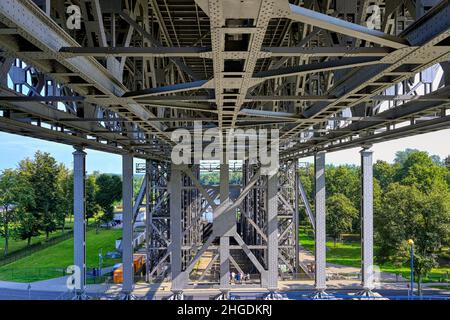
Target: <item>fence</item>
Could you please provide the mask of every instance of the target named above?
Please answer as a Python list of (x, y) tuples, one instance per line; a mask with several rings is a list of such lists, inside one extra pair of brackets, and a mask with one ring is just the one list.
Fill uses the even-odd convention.
[[(67, 276), (70, 275), (66, 272), (67, 268), (66, 267), (50, 268), (39, 267), (35, 268), (3, 268), (0, 272), (0, 280), (4, 281), (19, 282), (26, 283), (38, 281)], [(112, 277), (111, 274), (106, 274), (99, 276), (94, 276), (88, 273), (86, 280), (87, 284), (102, 284), (109, 281)]]
[[(48, 240), (44, 240), (37, 243), (31, 244), (31, 245), (15, 251), (0, 259), (0, 267), (4, 266), (28, 256), (32, 254), (69, 239), (73, 237), (73, 230), (68, 230), (63, 234), (53, 237)], [(86, 231), (93, 230), (96, 228), (93, 226), (87, 226)]]
[(4, 281), (18, 282), (22, 282), (24, 283), (37, 281), (54, 278), (66, 276), (66, 268), (12, 268), (8, 269), (4, 269), (0, 271), (0, 279)]
[(58, 236), (51, 238), (47, 241), (42, 241), (31, 245), (13, 252), (9, 254), (5, 257), (0, 260), (0, 267), (11, 263), (21, 259), (34, 253), (54, 245), (65, 240), (69, 239), (73, 237), (73, 231), (67, 231), (67, 232)]

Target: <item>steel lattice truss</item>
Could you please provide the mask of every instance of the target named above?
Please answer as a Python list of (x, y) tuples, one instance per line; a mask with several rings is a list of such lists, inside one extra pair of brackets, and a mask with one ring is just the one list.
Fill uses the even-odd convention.
[[(338, 150), (450, 127), (448, 111), (449, 94), (450, 1), (347, 0), (343, 1), (206, 0), (186, 1), (164, 0), (121, 0), (19, 1), (9, 0), (0, 2), (1, 93), (0, 100), (0, 130), (120, 154), (131, 151), (138, 157), (167, 161), (172, 145), (170, 134), (176, 128), (193, 128), (195, 119), (208, 128), (216, 127), (222, 130), (241, 128), (279, 128), (281, 133), (281, 155), (286, 160), (309, 155), (318, 150)], [(67, 5), (80, 6), (81, 30), (67, 30)]]

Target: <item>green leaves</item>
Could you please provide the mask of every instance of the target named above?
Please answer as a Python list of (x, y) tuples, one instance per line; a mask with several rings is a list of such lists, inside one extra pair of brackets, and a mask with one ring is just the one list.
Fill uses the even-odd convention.
[(327, 203), (327, 215), (326, 217), (327, 233), (332, 236), (335, 241), (335, 244), (342, 234), (346, 232), (351, 232), (353, 228), (353, 223), (354, 219), (358, 217), (358, 210), (354, 206), (352, 202), (343, 194), (338, 193), (328, 198)]

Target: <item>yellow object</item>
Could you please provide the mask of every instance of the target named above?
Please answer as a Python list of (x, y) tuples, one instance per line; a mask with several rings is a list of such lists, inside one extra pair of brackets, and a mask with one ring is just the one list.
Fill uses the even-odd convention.
[(412, 246), (414, 245), (414, 241), (411, 239), (409, 239), (408, 242), (409, 245)]

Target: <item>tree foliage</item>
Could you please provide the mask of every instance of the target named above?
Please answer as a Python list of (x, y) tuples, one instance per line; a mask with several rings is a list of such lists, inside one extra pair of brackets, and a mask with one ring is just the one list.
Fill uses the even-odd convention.
[[(27, 240), (31, 245), (31, 238), (44, 233), (48, 239), (50, 233), (61, 227), (64, 233), (66, 219), (73, 211), (73, 173), (62, 164), (58, 164), (55, 159), (47, 153), (37, 152), (32, 159), (28, 158), (21, 161), (16, 169), (7, 169), (0, 173), (0, 235), (5, 239), (5, 255), (8, 251), (8, 241), (11, 235), (23, 240)], [(96, 223), (109, 222), (113, 216), (113, 204), (121, 199), (122, 193), (122, 185), (120, 176), (115, 175), (95, 173), (87, 176), (85, 181), (86, 203), (86, 218), (94, 218)]]
[(327, 211), (326, 220), (327, 232), (334, 240), (335, 246), (337, 241), (343, 233), (347, 232), (351, 232), (353, 228), (353, 220), (358, 216), (358, 211), (353, 204), (343, 193), (337, 193), (327, 199)]

